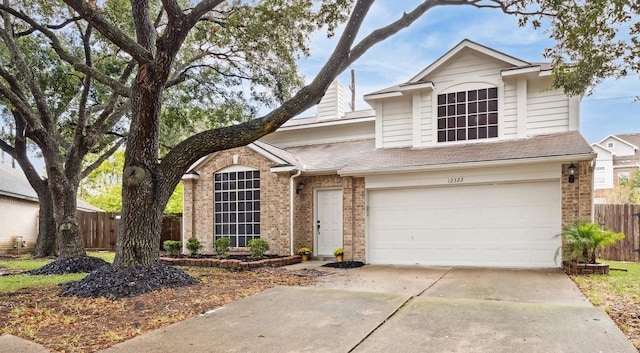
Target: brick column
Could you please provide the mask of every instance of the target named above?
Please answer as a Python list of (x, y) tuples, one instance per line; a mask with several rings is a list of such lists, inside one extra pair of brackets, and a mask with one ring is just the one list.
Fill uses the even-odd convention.
[(590, 161), (573, 162), (577, 168), (574, 183), (568, 183), (568, 168), (570, 164), (562, 164), (562, 178), (561, 182), (562, 188), (562, 227), (566, 226), (576, 220), (591, 221), (592, 217), (593, 191), (593, 168)]

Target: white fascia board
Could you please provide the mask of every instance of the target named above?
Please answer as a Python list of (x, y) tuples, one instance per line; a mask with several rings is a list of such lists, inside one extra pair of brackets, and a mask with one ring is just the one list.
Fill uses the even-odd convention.
[(184, 180), (196, 180), (200, 179), (200, 176), (198, 174), (192, 173), (186, 173), (188, 174), (184, 174), (181, 179)]
[(535, 74), (540, 72), (540, 66), (531, 66), (533, 67), (529, 67), (510, 69), (502, 70), (501, 72), (501, 76), (504, 77), (509, 77), (513, 76), (522, 75)]
[(270, 168), (270, 172), (276, 173), (287, 172), (297, 171), (298, 169), (297, 167), (293, 166), (278, 166)]
[(337, 172), (341, 176), (362, 176), (380, 174), (391, 174), (411, 172), (426, 171), (451, 170), (457, 169), (495, 167), (501, 166), (518, 165), (551, 162), (566, 163), (584, 161), (590, 161), (595, 159), (596, 155), (595, 153), (586, 154), (563, 156), (542, 157), (492, 161), (471, 162), (444, 164), (422, 166), (396, 167), (389, 169), (353, 170), (341, 170)]
[(540, 77), (548, 77), (552, 76), (552, 70), (540, 70), (539, 74), (537, 75)]
[(370, 116), (366, 117), (347, 119), (338, 119), (331, 121), (316, 122), (312, 123), (290, 126), (279, 127), (277, 131), (287, 131), (305, 129), (315, 128), (319, 127), (336, 126), (361, 123), (373, 121), (375, 120), (375, 116)]
[(423, 82), (425, 83), (413, 84), (404, 84), (400, 86), (399, 90), (404, 93), (408, 93), (417, 90), (425, 89), (429, 89), (433, 90), (435, 85), (431, 82)]
[(402, 92), (398, 91), (394, 91), (396, 92), (389, 92), (385, 93), (373, 94), (366, 95), (362, 98), (367, 102), (380, 99), (398, 97), (403, 96)]

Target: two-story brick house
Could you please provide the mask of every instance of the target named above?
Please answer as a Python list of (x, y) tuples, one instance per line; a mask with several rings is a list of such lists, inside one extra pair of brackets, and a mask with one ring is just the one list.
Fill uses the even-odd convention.
[(576, 219), (591, 219), (594, 152), (579, 133), (579, 97), (568, 97), (558, 90), (549, 90), (551, 79), (549, 65), (526, 62), (470, 41), (466, 39), (407, 82), (364, 96), (374, 110), (343, 113), (342, 86), (333, 84), (319, 105), (317, 117), (291, 120), (276, 132), (248, 146), (212, 154), (198, 162), (184, 178), (184, 237), (197, 236), (210, 252), (217, 237), (230, 237), (234, 246), (243, 248), (248, 240), (257, 237), (267, 240), (277, 254), (289, 254), (302, 245), (312, 247), (315, 255), (329, 256), (336, 247), (344, 247), (346, 258), (379, 264), (407, 264), (518, 267), (557, 267), (560, 260), (553, 255), (562, 242), (557, 236), (562, 226)]
[(630, 177), (632, 171), (640, 169), (640, 151), (637, 146), (640, 146), (640, 133), (609, 135), (598, 142), (591, 145), (593, 149), (597, 154), (594, 175), (594, 203), (607, 203), (607, 198), (608, 194), (613, 188), (617, 186), (619, 181)]

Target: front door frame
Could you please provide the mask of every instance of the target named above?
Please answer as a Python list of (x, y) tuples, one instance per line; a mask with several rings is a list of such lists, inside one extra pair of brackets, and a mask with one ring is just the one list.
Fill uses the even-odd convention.
[[(332, 256), (333, 249), (339, 247), (343, 247), (344, 239), (344, 193), (342, 187), (334, 187), (332, 188), (320, 188), (314, 190), (314, 206), (312, 232), (313, 230), (314, 252), (314, 256)], [(340, 236), (340, 240), (339, 244), (335, 244), (335, 248), (334, 248), (327, 254), (319, 252), (319, 244), (317, 224), (319, 219), (320, 207), (318, 194), (327, 191), (336, 191), (340, 192), (340, 230), (339, 228)]]

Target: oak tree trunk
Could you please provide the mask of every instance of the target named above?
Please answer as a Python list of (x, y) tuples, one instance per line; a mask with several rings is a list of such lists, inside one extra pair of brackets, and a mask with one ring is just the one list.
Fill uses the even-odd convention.
[(38, 235), (34, 251), (34, 257), (38, 258), (52, 256), (56, 256), (56, 227), (53, 208), (53, 201), (50, 193), (45, 184), (45, 192), (38, 193), (39, 203), (39, 213), (38, 222), (39, 226)]

